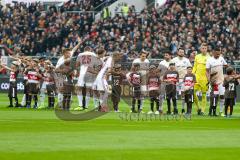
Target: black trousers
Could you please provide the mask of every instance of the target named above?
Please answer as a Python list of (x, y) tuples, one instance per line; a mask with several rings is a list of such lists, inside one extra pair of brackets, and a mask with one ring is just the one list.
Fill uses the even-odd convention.
[(132, 101), (132, 112), (136, 112), (135, 108), (136, 102), (137, 101), (138, 108), (138, 112), (142, 111), (141, 110), (141, 100), (139, 99), (133, 98)]
[(230, 114), (231, 116), (233, 112), (233, 108), (235, 104), (235, 98), (225, 98), (225, 115), (229, 114), (227, 113), (228, 111), (228, 107), (230, 107)]
[(28, 94), (26, 98), (26, 104), (29, 106), (31, 106), (32, 97), (35, 103), (35, 107), (36, 106), (38, 101), (38, 96), (37, 98), (39, 91), (39, 87), (38, 83), (28, 83), (28, 88), (27, 92)]
[(218, 95), (212, 95), (210, 98), (210, 102), (209, 115), (213, 115), (211, 114), (216, 115), (216, 111), (219, 97)]
[(70, 108), (71, 99), (71, 95), (69, 94), (63, 94), (63, 109), (65, 110), (69, 110)]
[(177, 105), (176, 92), (174, 91), (175, 92), (171, 92), (166, 95), (167, 101), (167, 105), (168, 109), (167, 114), (170, 114), (171, 112), (171, 101), (172, 99), (174, 110), (174, 114), (177, 114), (178, 112)]
[(49, 108), (53, 108), (55, 103), (55, 92), (56, 88), (54, 84), (51, 84), (46, 86), (47, 90), (48, 98), (48, 106)]
[(159, 111), (159, 106), (160, 102), (159, 104), (159, 98), (157, 97), (151, 97), (150, 100), (151, 111), (154, 111), (154, 101), (156, 104), (156, 110)]
[(121, 86), (113, 86), (112, 89), (112, 93), (111, 98), (113, 103), (113, 107), (116, 112), (118, 109), (118, 105), (120, 101), (121, 95)]
[(16, 107), (18, 107), (18, 103), (17, 90), (17, 83), (15, 82), (10, 82), (9, 90), (8, 95), (11, 108), (13, 105), (13, 98), (14, 98), (16, 103)]
[(192, 109), (193, 99), (193, 94), (186, 94), (185, 97), (185, 101), (187, 105), (187, 113), (190, 114), (192, 113)]

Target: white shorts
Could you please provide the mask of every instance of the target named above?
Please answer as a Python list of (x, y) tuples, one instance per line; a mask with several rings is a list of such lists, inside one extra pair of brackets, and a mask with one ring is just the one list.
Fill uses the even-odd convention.
[(43, 82), (41, 87), (41, 91), (42, 90), (46, 89), (46, 82)]
[(85, 86), (86, 82), (84, 80), (85, 75), (80, 75), (77, 82), (76, 86), (83, 87)]
[(179, 82), (177, 84), (177, 91), (180, 95), (184, 90), (184, 84), (183, 79), (179, 79)]
[(93, 86), (93, 84), (96, 78), (95, 75), (88, 73), (87, 73), (85, 77), (84, 83), (85, 81), (86, 88), (92, 88)]
[(87, 82), (86, 83), (86, 88), (92, 88), (93, 87), (93, 83)]
[[(223, 84), (219, 84), (218, 87), (218, 93), (216, 94), (220, 94), (218, 95), (223, 96), (225, 93), (225, 86), (224, 88)], [(209, 87), (208, 93), (210, 96), (211, 91), (210, 86)]]
[(219, 91), (219, 95), (224, 95), (225, 93), (225, 86), (224, 88), (223, 84), (219, 84), (218, 87)]
[(83, 81), (78, 81), (76, 85), (76, 86), (80, 87), (84, 87), (85, 86), (85, 82)]
[(100, 80), (96, 80), (93, 84), (92, 88), (93, 90), (102, 91), (108, 91), (108, 84), (106, 80), (107, 79), (102, 79)]

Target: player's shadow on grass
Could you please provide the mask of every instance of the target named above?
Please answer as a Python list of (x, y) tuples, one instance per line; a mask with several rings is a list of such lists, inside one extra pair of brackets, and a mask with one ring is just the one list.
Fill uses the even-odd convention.
[(86, 121), (98, 118), (105, 115), (111, 111), (113, 110), (113, 109), (110, 97), (108, 97), (108, 104), (106, 109), (103, 113), (103, 111), (97, 111), (99, 110), (95, 108), (91, 110), (87, 111), (74, 111), (68, 110), (56, 109), (54, 110), (56, 117), (64, 121)]
[(72, 112), (68, 110), (65, 110), (55, 109), (55, 115), (60, 119), (66, 121), (86, 121), (90, 120), (95, 119), (104, 115), (108, 113), (109, 112), (101, 112), (97, 111), (94, 109), (87, 112)]

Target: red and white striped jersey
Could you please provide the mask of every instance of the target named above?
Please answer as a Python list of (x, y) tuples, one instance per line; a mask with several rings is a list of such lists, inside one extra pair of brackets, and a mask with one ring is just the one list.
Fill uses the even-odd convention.
[(192, 86), (190, 89), (193, 89), (193, 85), (195, 83), (196, 79), (194, 74), (186, 74), (184, 78), (184, 85), (185, 87), (189, 87)]
[(30, 70), (30, 72), (29, 70), (27, 74), (28, 78), (28, 82), (31, 83), (39, 83), (40, 81), (40, 79), (38, 75), (38, 72)]
[(179, 75), (177, 71), (171, 71), (169, 70), (165, 73), (164, 78), (165, 79), (169, 81), (174, 83), (175, 85), (178, 81)]
[(154, 90), (159, 90), (161, 82), (159, 77), (157, 76), (149, 76), (148, 81), (148, 89), (149, 91)]
[(140, 86), (141, 84), (141, 73), (137, 72), (134, 72), (130, 74), (130, 83), (134, 86)]
[(45, 85), (50, 85), (54, 84), (54, 79), (52, 75), (48, 72), (46, 72), (43, 74), (44, 80), (44, 82), (47, 84)]
[(18, 72), (15, 72), (11, 71), (10, 74), (10, 80), (8, 81), (12, 82), (16, 82)]

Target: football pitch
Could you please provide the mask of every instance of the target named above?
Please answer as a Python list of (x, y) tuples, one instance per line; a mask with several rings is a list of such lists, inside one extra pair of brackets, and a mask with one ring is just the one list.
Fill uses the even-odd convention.
[[(104, 115), (98, 118), (87, 121), (64, 121), (57, 118), (55, 114), (54, 110), (39, 110), (20, 108), (5, 108), (8, 104), (8, 99), (7, 94), (0, 94), (0, 160), (17, 159), (31, 160), (40, 159), (48, 160), (58, 159), (70, 160), (73, 159), (123, 160), (168, 159), (174, 160), (178, 159), (200, 160), (239, 159), (240, 155), (240, 104), (236, 105), (234, 111), (234, 117), (230, 118), (218, 117), (199, 116), (193, 115), (192, 120), (177, 119), (161, 120), (157, 119), (141, 121), (134, 120), (128, 121), (119, 119), (119, 114), (111, 112)], [(128, 105), (121, 103), (120, 109), (123, 111), (129, 111)], [(146, 101), (145, 107), (145, 111), (149, 111), (149, 107)], [(77, 105), (76, 98), (73, 105)], [(195, 109), (192, 113), (196, 114)]]

